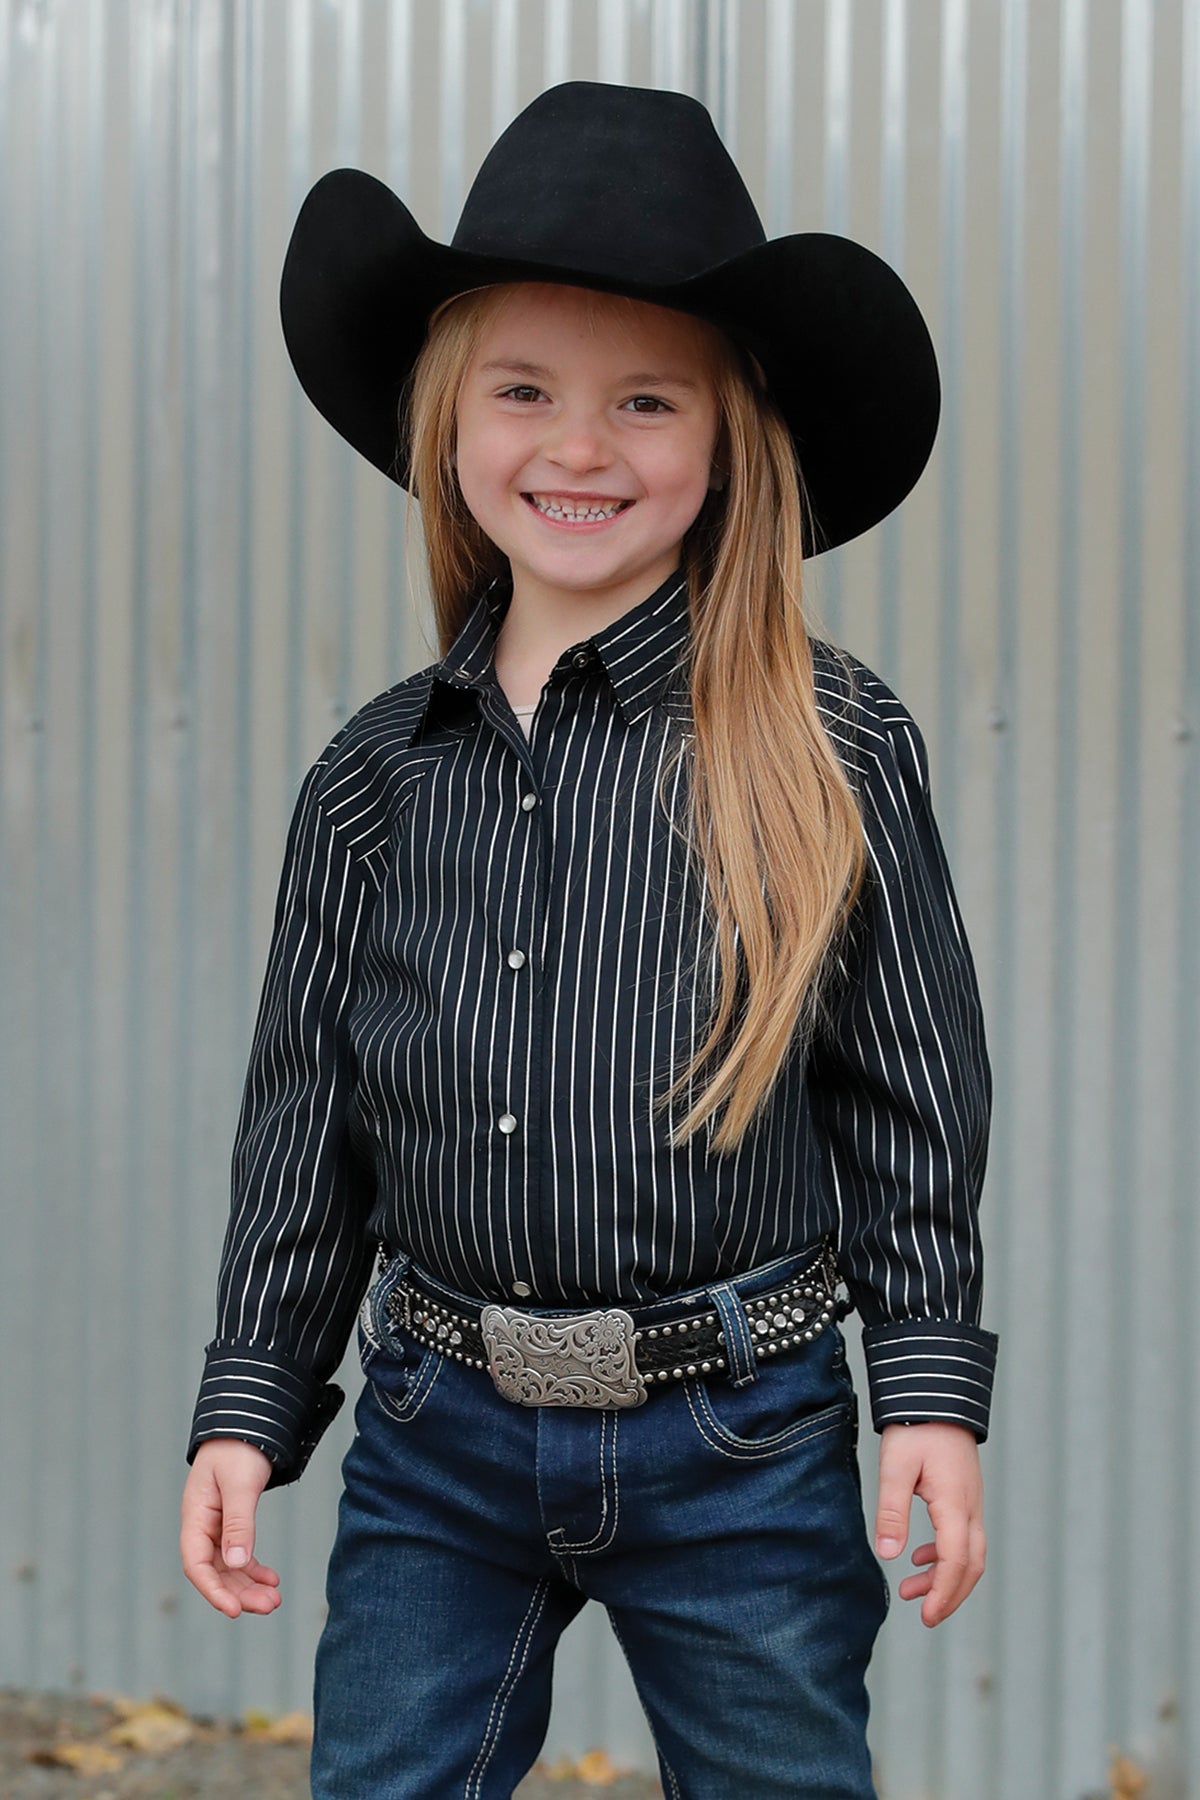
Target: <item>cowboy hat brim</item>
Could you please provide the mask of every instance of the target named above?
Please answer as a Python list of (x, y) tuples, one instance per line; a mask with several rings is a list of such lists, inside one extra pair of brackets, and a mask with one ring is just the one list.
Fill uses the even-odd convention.
[(441, 244), (425, 235), (405, 204), (385, 184), (362, 170), (330, 170), (309, 191), (294, 224), (281, 278), (280, 311), (286, 347), (305, 393), (330, 424), (364, 457), (401, 486), (410, 485), (397, 430), (401, 392), (424, 342), (429, 316), (441, 302), (468, 288), (508, 281), (560, 281), (624, 294), (705, 317), (749, 349), (761, 362), (773, 398), (793, 434), (815, 527), (805, 532), (805, 553), (812, 556), (856, 537), (890, 514), (913, 488), (928, 460), (937, 431), (941, 395), (935, 351), (919, 308), (900, 277), (881, 257), (849, 238), (822, 232), (806, 232), (769, 240), (685, 280), (667, 285), (611, 277), (548, 261), (489, 256)]

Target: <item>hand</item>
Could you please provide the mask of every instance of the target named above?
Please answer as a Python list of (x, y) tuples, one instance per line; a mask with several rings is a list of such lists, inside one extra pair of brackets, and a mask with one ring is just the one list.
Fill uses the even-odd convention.
[(214, 1607), (234, 1619), (244, 1611), (266, 1614), (276, 1609), (281, 1601), (278, 1573), (254, 1559), (254, 1518), (259, 1497), (270, 1477), (273, 1466), (264, 1451), (238, 1439), (216, 1438), (204, 1441), (198, 1448), (184, 1488), (181, 1511), (180, 1550), (185, 1576)]
[(908, 1538), (910, 1509), (914, 1493), (926, 1502), (936, 1541), (915, 1548), (911, 1559), (923, 1572), (904, 1578), (897, 1591), (904, 1600), (925, 1596), (920, 1617), (929, 1628), (947, 1618), (968, 1596), (985, 1570), (986, 1546), (982, 1515), (983, 1489), (976, 1437), (965, 1425), (929, 1422), (910, 1425), (888, 1424), (881, 1433), (879, 1491), (875, 1530), (876, 1551), (884, 1559), (901, 1555)]

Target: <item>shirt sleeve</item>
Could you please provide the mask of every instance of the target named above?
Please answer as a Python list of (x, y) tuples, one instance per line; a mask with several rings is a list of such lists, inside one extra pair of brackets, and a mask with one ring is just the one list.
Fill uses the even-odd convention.
[(840, 1217), (839, 1266), (861, 1319), (873, 1426), (941, 1420), (967, 1425), (981, 1443), (987, 1436), (998, 1337), (980, 1326), (983, 1271), (977, 1205), (986, 1167), (992, 1084), (976, 975), (931, 803), (926, 748), (915, 722), (892, 695), (888, 720), (870, 740), (861, 794), (870, 872), (841, 955), (841, 980), (827, 1026), (814, 1038), (808, 1070), (813, 1123)]
[(320, 805), (324, 758), (306, 776), (290, 826), (267, 965), (232, 1154), (232, 1202), (218, 1278), (217, 1335), (209, 1345), (187, 1453), (189, 1464), (202, 1440), (226, 1435), (257, 1444), (276, 1464), (268, 1487), (295, 1481), (345, 1398), (331, 1378), (343, 1355), (371, 1270), (373, 1249), (367, 1230), (374, 1194), (374, 1175), (355, 1153), (347, 1126), (353, 1082), (347, 1027), (358, 950), (370, 909), (366, 871)]

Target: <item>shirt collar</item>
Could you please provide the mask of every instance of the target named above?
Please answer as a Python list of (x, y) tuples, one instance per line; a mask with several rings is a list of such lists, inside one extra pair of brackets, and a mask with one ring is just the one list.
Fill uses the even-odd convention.
[[(598, 659), (611, 684), (626, 724), (632, 724), (660, 699), (679, 666), (690, 635), (688, 583), (682, 564), (654, 591), (600, 631), (567, 647), (558, 662), (588, 650)], [(512, 595), (510, 575), (497, 576), (477, 597), (448, 653), (434, 668), (426, 708), (413, 736), (430, 727), (445, 701), (453, 705), (454, 695), (438, 691), (495, 685), (493, 663), (496, 640)]]

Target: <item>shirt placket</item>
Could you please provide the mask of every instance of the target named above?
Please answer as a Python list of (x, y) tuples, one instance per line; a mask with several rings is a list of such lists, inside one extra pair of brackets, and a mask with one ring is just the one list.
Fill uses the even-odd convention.
[(548, 1050), (545, 1021), (545, 957), (548, 945), (547, 882), (552, 859), (544, 794), (545, 780), (538, 767), (544, 760), (548, 708), (541, 706), (535, 719), (536, 742), (527, 739), (498, 688), (486, 681), (480, 691), (483, 717), (516, 754), (520, 765), (513, 778), (511, 832), (519, 840), (511, 846), (510, 865), (524, 870), (524, 878), (506, 886), (498, 930), (498, 952), (511, 976), (508, 1030), (496, 1038), (506, 1048), (494, 1072), (495, 1130), (502, 1140), (509, 1219), (523, 1218), (526, 1231), (513, 1237), (514, 1260), (519, 1264), (528, 1244), (533, 1266), (516, 1268), (509, 1290), (516, 1301), (537, 1301), (545, 1294), (549, 1268), (553, 1267), (554, 1233), (551, 1196), (543, 1194), (549, 1123), (549, 1080), (545, 1062)]

